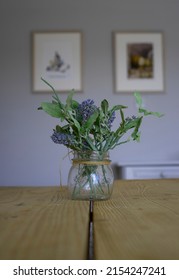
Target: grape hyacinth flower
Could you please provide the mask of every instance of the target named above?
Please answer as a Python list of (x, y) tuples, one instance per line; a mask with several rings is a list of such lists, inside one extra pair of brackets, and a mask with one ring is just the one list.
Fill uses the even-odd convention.
[(51, 136), (51, 140), (52, 139), (54, 143), (58, 144), (62, 144), (66, 146), (69, 146), (73, 145), (74, 141), (74, 139), (73, 135), (64, 133), (62, 133), (54, 131), (53, 135)]
[(128, 117), (125, 119), (128, 123), (129, 122), (136, 119), (137, 117), (133, 115), (132, 117)]
[(114, 111), (111, 116), (110, 116), (108, 120), (108, 125), (110, 129), (112, 126), (112, 122), (113, 124), (114, 120), (116, 117), (115, 111)]
[(96, 105), (94, 105), (94, 101), (90, 99), (88, 99), (84, 101), (78, 106), (77, 111), (77, 116), (81, 117), (83, 122), (86, 122), (89, 118), (97, 109)]

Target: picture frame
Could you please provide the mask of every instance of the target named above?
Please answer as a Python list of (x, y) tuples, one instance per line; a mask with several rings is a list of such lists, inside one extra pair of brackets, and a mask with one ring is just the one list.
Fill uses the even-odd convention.
[(114, 44), (114, 87), (116, 92), (129, 92), (133, 91), (154, 92), (159, 92), (164, 91), (164, 82), (163, 49), (163, 34), (160, 32), (114, 32), (113, 36)]
[(33, 32), (32, 35), (32, 84), (33, 92), (51, 92), (51, 89), (43, 82), (41, 78), (42, 78), (52, 85), (57, 92), (68, 92), (73, 89), (78, 92), (78, 91), (82, 91), (82, 32), (78, 31), (52, 31), (48, 32), (44, 31), (43, 32), (39, 31), (40, 32)]

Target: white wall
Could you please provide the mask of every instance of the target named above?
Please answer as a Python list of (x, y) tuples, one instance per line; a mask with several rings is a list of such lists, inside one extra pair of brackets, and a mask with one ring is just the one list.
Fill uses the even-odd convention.
[[(81, 30), (84, 36), (84, 61), (83, 76), (84, 88), (83, 93), (76, 93), (76, 100), (81, 101), (91, 97), (98, 104), (103, 97), (109, 99), (111, 105), (120, 104), (129, 105), (131, 112), (135, 109), (132, 93), (113, 93), (113, 72), (111, 35), (112, 31), (161, 31), (164, 35), (165, 92), (161, 93), (142, 93), (147, 107), (165, 113), (165, 117), (161, 119), (147, 118), (142, 127), (141, 143), (129, 143), (111, 152), (111, 158), (113, 162), (154, 161), (168, 161), (179, 160), (179, 80), (178, 76), (179, 70), (179, 35), (178, 31), (179, 21), (178, 13), (179, 9), (179, 0), (89, 0), (33, 0), (29, 1), (21, 0), (1, 0), (0, 8), (0, 91), (0, 185), (34, 185), (59, 185), (59, 166), (60, 158), (68, 153), (66, 149), (53, 143), (50, 138), (53, 127), (57, 124), (57, 119), (52, 119), (41, 111), (37, 111), (37, 108), (42, 101), (51, 100), (51, 95), (43, 93), (39, 94), (31, 92), (31, 31), (40, 30), (70, 30), (74, 29)], [(62, 163), (61, 169), (62, 173), (62, 183), (66, 183), (67, 175), (70, 165), (67, 157)], [(66, 99), (66, 94), (61, 94), (62, 100)]]

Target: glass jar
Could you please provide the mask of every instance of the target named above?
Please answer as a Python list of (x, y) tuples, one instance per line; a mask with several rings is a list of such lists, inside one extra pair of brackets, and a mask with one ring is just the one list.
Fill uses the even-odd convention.
[(112, 169), (110, 165), (111, 161), (109, 159), (109, 152), (103, 153), (94, 151), (86, 152), (74, 152), (74, 156), (72, 162), (72, 166), (70, 169), (68, 177), (68, 188), (71, 199), (82, 200), (105, 200), (110, 198), (112, 191), (113, 187), (114, 177)]

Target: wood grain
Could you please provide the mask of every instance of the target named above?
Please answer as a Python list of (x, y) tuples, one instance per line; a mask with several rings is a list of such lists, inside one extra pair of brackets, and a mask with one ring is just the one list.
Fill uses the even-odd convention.
[(86, 259), (87, 253), (88, 227), (88, 220), (89, 202), (85, 201), (72, 201), (67, 198), (66, 188), (52, 187), (7, 187), (3, 188), (0, 188), (0, 259), (57, 259)]
[[(113, 194), (110, 200), (97, 202), (94, 203), (93, 212), (94, 244), (94, 255), (96, 259), (175, 259), (179, 260), (179, 179), (164, 179), (159, 180), (136, 180), (116, 181)], [(67, 198), (66, 188), (50, 187), (0, 187), (0, 259), (66, 259), (86, 259), (88, 250), (89, 210), (89, 201), (72, 201)]]
[(168, 180), (136, 180), (116, 181), (114, 190), (111, 200), (100, 202), (95, 202), (94, 209), (94, 236), (95, 258), (98, 259), (129, 259), (133, 260), (138, 259), (142, 260), (151, 259), (179, 259), (179, 179), (174, 179)]

